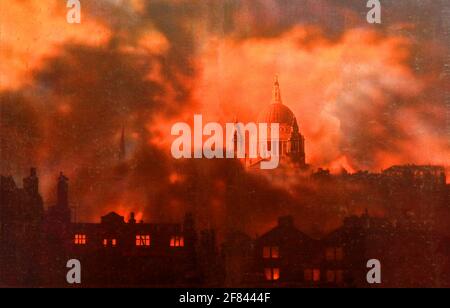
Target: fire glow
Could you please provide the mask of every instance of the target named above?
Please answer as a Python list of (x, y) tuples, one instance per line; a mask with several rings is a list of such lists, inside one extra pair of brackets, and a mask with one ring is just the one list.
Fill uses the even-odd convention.
[[(83, 23), (74, 27), (65, 22), (66, 9), (64, 1), (12, 0), (0, 12), (4, 35), (0, 36), (1, 113), (0, 132), (2, 143), (1, 173), (21, 177), (25, 168), (36, 165), (42, 173), (42, 190), (47, 199), (52, 199), (53, 174), (61, 170), (67, 172), (71, 180), (73, 201), (80, 206), (79, 219), (93, 221), (106, 211), (117, 210), (123, 215), (139, 208), (145, 218), (171, 220), (188, 207), (184, 195), (198, 179), (187, 172), (202, 167), (211, 179), (211, 183), (229, 183), (224, 166), (232, 160), (219, 160), (212, 165), (199, 159), (175, 160), (170, 156), (172, 123), (191, 121), (193, 114), (202, 114), (210, 120), (225, 123), (237, 118), (245, 123), (254, 121), (259, 112), (270, 100), (271, 77), (279, 73), (282, 77), (284, 99), (298, 118), (307, 143), (306, 155), (313, 168), (328, 168), (333, 172), (366, 170), (377, 172), (396, 164), (432, 164), (449, 166), (449, 140), (446, 134), (446, 108), (441, 97), (448, 85), (440, 84), (442, 60), (447, 50), (431, 37), (420, 33), (441, 33), (436, 31), (422, 31), (421, 24), (405, 24), (401, 17), (388, 29), (369, 27), (333, 22), (334, 35), (330, 35), (327, 21), (331, 15), (350, 19), (356, 12), (345, 4), (317, 1), (295, 12), (278, 1), (266, 1), (261, 7), (245, 1), (231, 9), (227, 28), (223, 20), (211, 18), (211, 11), (223, 9), (212, 4), (213, 10), (202, 11), (204, 5), (187, 1), (164, 1), (163, 9), (172, 12), (171, 18), (163, 18), (160, 1), (148, 1), (139, 9), (132, 6), (125, 13), (118, 7), (110, 7), (111, 1), (95, 1), (84, 5)], [(210, 197), (204, 181), (202, 208), (218, 224), (224, 221), (221, 209), (225, 199), (222, 195)], [(118, 161), (116, 153), (121, 129), (125, 123), (127, 154), (124, 161)], [(283, 183), (265, 197), (273, 203), (290, 192)], [(263, 193), (275, 188), (272, 181), (241, 189)], [(426, 69), (417, 74), (412, 64), (415, 58), (426, 60)], [(341, 195), (311, 185), (310, 191), (337, 198)], [(258, 225), (267, 225), (271, 220), (259, 217), (252, 220), (252, 228)], [(330, 207), (315, 215), (336, 220)], [(292, 187), (307, 186), (286, 172)], [(423, 18), (433, 20), (439, 10), (438, 5), (429, 4), (433, 13)], [(271, 203), (265, 215), (274, 217), (278, 214)], [(315, 23), (299, 23), (306, 15), (314, 16)], [(401, 13), (408, 17), (414, 12), (406, 7)], [(301, 204), (304, 197), (294, 194), (297, 203)], [(312, 215), (304, 215), (306, 220), (315, 220)], [(132, 1), (124, 0), (123, 7)]]

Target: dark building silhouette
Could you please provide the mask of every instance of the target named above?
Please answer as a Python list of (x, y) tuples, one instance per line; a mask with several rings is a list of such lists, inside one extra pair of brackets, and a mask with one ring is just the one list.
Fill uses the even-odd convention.
[(39, 190), (39, 180), (35, 168), (23, 181), (23, 188), (18, 188), (12, 177), (0, 176), (0, 286), (69, 286), (66, 281), (66, 262), (71, 259), (78, 259), (82, 265), (82, 286), (93, 287), (106, 286), (231, 287), (374, 287), (366, 282), (367, 260), (376, 259), (382, 261), (382, 287), (438, 287), (450, 285), (450, 262), (449, 239), (428, 222), (434, 216), (426, 213), (434, 206), (448, 207), (449, 186), (446, 182), (444, 168), (429, 166), (394, 166), (379, 174), (364, 172), (334, 176), (324, 169), (314, 173), (310, 178), (333, 185), (338, 181), (374, 186), (380, 194), (383, 203), (398, 202), (403, 206), (423, 207), (423, 218), (413, 215), (405, 215), (403, 220), (372, 217), (368, 211), (359, 216), (351, 215), (344, 219), (341, 227), (331, 233), (314, 238), (297, 228), (293, 216), (280, 217), (275, 227), (257, 238), (252, 238), (241, 232), (228, 233), (219, 249), (215, 229), (197, 231), (193, 214), (186, 214), (183, 222), (174, 224), (137, 222), (132, 212), (127, 219), (113, 212), (101, 217), (100, 223), (76, 223), (71, 220), (68, 178), (61, 173), (57, 182), (57, 202), (45, 212)]
[(39, 194), (39, 181), (37, 176), (36, 169), (32, 168), (29, 176), (23, 179), (23, 188), (18, 188), (15, 183), (12, 177), (0, 176), (0, 277), (0, 285), (4, 284), (12, 286), (30, 285), (32, 286), (37, 285), (40, 281), (39, 265), (41, 261), (40, 257), (44, 211), (42, 198)]
[(195, 249), (196, 245), (196, 236), (191, 224), (192, 222), (188, 216), (183, 224), (155, 224), (136, 222), (132, 212), (127, 222), (124, 217), (113, 212), (102, 217), (100, 224), (90, 223), (76, 223), (70, 224), (68, 237), (64, 240), (67, 244), (67, 251), (70, 256), (81, 261), (86, 274), (84, 281), (84, 285), (105, 285), (110, 286), (184, 284), (188, 282), (192, 283), (199, 279), (199, 273), (196, 269)]
[[(76, 259), (82, 263), (83, 286), (141, 286), (188, 285), (192, 286), (208, 282), (206, 278), (218, 263), (213, 260), (217, 255), (214, 232), (210, 231), (202, 233), (200, 242), (198, 242), (193, 214), (187, 214), (181, 224), (157, 224), (137, 222), (132, 212), (127, 222), (124, 217), (113, 212), (101, 217), (101, 223), (72, 223), (68, 194), (69, 190), (68, 179), (61, 172), (57, 184), (57, 202), (44, 213), (42, 199), (39, 194), (39, 183), (35, 169), (31, 169), (31, 175), (24, 179), (23, 189), (18, 188), (11, 177), (1, 177), (1, 187), (0, 280), (0, 286), (66, 286), (67, 260)], [(207, 252), (199, 255), (206, 266), (199, 265), (197, 258), (197, 250)]]
[(229, 287), (242, 286), (251, 279), (250, 274), (253, 268), (254, 250), (255, 243), (253, 239), (244, 233), (235, 231), (227, 235), (222, 247), (222, 252), (224, 275), (224, 286)]
[[(342, 227), (319, 239), (314, 239), (297, 229), (291, 216), (281, 217), (276, 227), (254, 240), (254, 245), (246, 247), (247, 253), (240, 253), (241, 260), (232, 259), (226, 267), (229, 281), (234, 281), (233, 286), (254, 287), (299, 287), (350, 288), (385, 287), (441, 287), (450, 285), (448, 277), (450, 258), (449, 250), (445, 248), (449, 238), (442, 238), (422, 228), (400, 225), (396, 226), (384, 219), (372, 217), (366, 212), (363, 216), (352, 216), (345, 219)], [(382, 285), (369, 285), (366, 278), (368, 270), (367, 262), (372, 259), (378, 259), (382, 265)], [(229, 271), (230, 266), (244, 272)], [(248, 253), (252, 253), (253, 257), (249, 264)], [(235, 251), (229, 251), (228, 254), (235, 255)]]

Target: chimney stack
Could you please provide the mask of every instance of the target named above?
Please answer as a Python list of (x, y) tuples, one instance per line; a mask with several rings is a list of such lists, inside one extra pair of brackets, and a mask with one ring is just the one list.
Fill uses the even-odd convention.
[(69, 207), (68, 200), (68, 178), (64, 176), (64, 175), (61, 171), (58, 179), (57, 190), (57, 206), (61, 208), (67, 208)]

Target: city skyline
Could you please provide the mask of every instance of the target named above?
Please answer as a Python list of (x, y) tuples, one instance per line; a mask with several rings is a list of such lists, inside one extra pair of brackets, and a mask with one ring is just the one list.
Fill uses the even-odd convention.
[[(85, 226), (96, 235), (95, 259), (105, 239), (108, 247), (121, 244), (120, 238), (98, 236), (110, 226), (100, 221), (106, 215), (125, 230), (123, 235), (134, 254), (133, 238), (135, 229), (128, 219), (150, 225), (180, 224), (190, 212), (195, 220), (197, 235), (208, 229), (205, 240), (218, 243), (215, 251), (209, 246), (205, 251), (215, 256), (227, 249), (219, 246), (236, 241), (228, 250), (228, 261), (217, 267), (216, 280), (244, 265), (249, 253), (251, 261), (258, 269), (245, 269), (251, 277), (287, 278), (283, 260), (260, 260), (263, 252), (285, 253), (309, 263), (307, 269), (293, 264), (291, 280), (314, 276), (320, 266), (336, 280), (344, 281), (342, 269), (322, 264), (328, 240), (349, 243), (352, 236), (334, 236), (360, 228), (384, 244), (406, 242), (405, 250), (395, 247), (399, 257), (418, 250), (432, 252), (417, 256), (418, 264), (436, 263), (435, 272), (447, 273), (448, 254), (440, 245), (450, 239), (450, 210), (449, 203), (450, 171), (450, 8), (448, 0), (369, 1), (349, 0), (130, 0), (66, 1), (12, 0), (0, 9), (0, 158), (2, 227), (3, 257), (28, 267), (25, 250), (44, 251), (57, 260), (70, 248), (73, 228)], [(435, 286), (440, 278), (424, 279), (425, 272), (413, 273), (414, 256), (406, 263), (393, 256), (389, 265), (395, 273), (407, 273), (414, 280)], [(292, 230), (292, 242), (311, 242), (313, 255), (305, 256), (279, 239)], [(181, 234), (160, 234), (163, 256), (172, 238), (181, 244)], [(269, 161), (263, 150), (273, 153), (278, 145), (280, 156), (271, 155), (274, 168), (263, 168)], [(221, 159), (231, 146), (231, 136), (235, 153), (240, 159)], [(188, 131), (182, 145), (178, 123)], [(213, 138), (211, 127), (223, 132), (223, 138)], [(257, 127), (258, 140), (244, 130)], [(276, 243), (254, 248), (272, 237)], [(240, 243), (251, 250), (239, 251)], [(266, 268), (267, 262), (282, 262)], [(237, 147), (246, 136), (245, 147)], [(226, 127), (238, 129), (226, 134)], [(359, 255), (362, 247), (349, 255)], [(38, 253), (30, 258), (46, 258)], [(383, 234), (385, 226), (392, 234)]]

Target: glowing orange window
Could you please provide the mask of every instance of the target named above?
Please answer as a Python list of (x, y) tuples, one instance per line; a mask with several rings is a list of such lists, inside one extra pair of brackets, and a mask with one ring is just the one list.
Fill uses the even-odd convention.
[(280, 279), (280, 269), (278, 268), (266, 268), (265, 271), (265, 276), (267, 281), (276, 281)]
[(117, 245), (117, 239), (113, 239), (107, 240), (109, 239), (104, 239), (103, 242), (103, 246), (106, 247), (109, 245), (113, 247), (116, 247)]
[(84, 234), (75, 234), (74, 241), (75, 244), (78, 245), (86, 245), (87, 241), (87, 236)]
[(182, 236), (172, 236), (170, 242), (170, 247), (184, 247), (184, 237)]
[(314, 269), (313, 272), (313, 281), (315, 282), (319, 282), (321, 279), (321, 273), (319, 269)]
[(136, 246), (142, 246), (146, 247), (150, 246), (150, 235), (136, 235)]
[(275, 246), (271, 247), (264, 247), (263, 250), (263, 258), (268, 259), (278, 259), (280, 254), (279, 253), (279, 247)]

